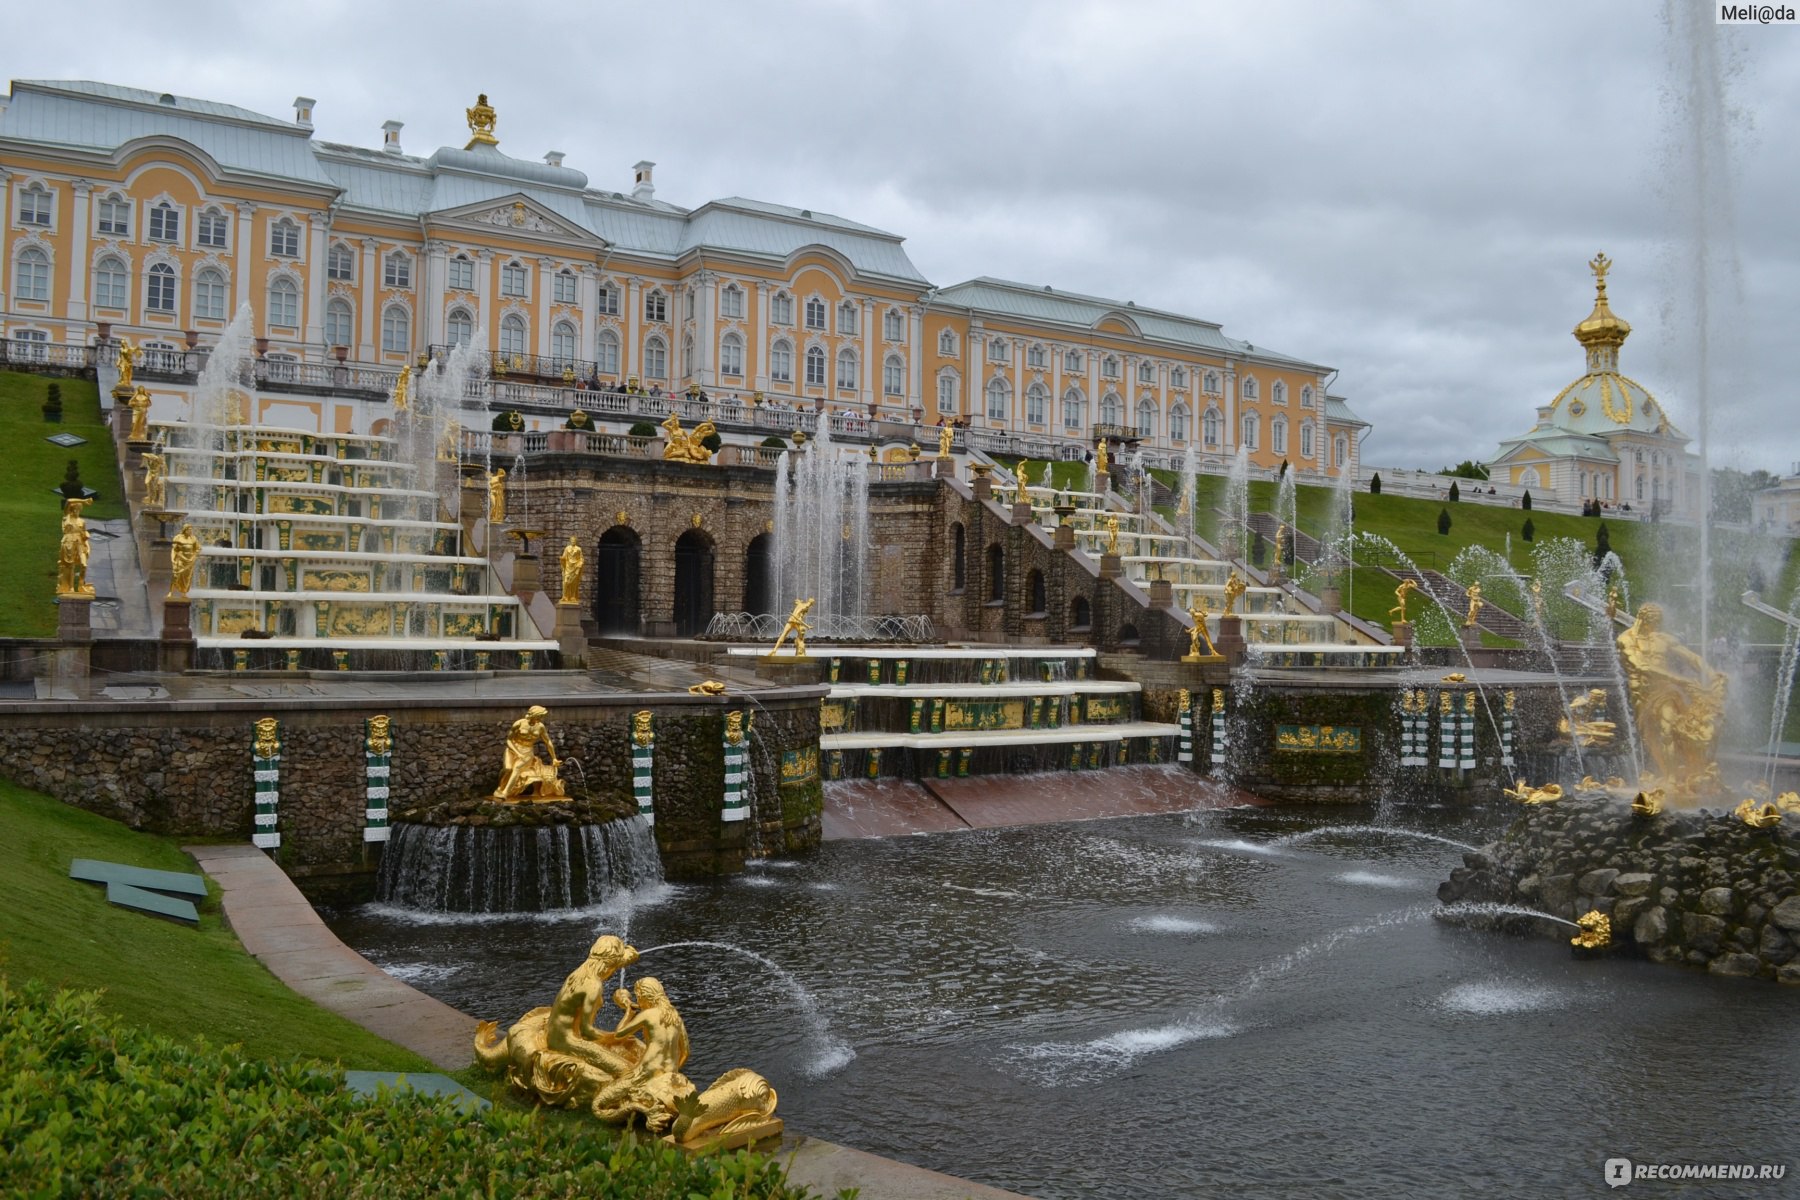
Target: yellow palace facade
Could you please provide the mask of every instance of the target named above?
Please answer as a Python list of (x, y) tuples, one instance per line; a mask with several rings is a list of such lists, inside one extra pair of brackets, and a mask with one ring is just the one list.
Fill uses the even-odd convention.
[(274, 370), (352, 363), (375, 377), (449, 345), (484, 339), (497, 375), (721, 394), (928, 425), (948, 419), (1077, 455), (1100, 434), (1132, 438), (1172, 459), (1192, 448), (1213, 466), (1247, 448), (1255, 465), (1329, 476), (1355, 464), (1366, 424), (1326, 390), (1332, 370), (1224, 335), (1217, 323), (1100, 298), (986, 278), (938, 289), (915, 269), (900, 236), (828, 214), (735, 197), (686, 209), (656, 198), (652, 162), (635, 163), (626, 190), (598, 188), (554, 151), (532, 161), (503, 154), (485, 96), (468, 112), (471, 141), (418, 158), (402, 151), (400, 122), (387, 122), (376, 150), (315, 140), (312, 99), (298, 98), (291, 121), (211, 102), (93, 82), (15, 81), (0, 111), (0, 328), (13, 355), (126, 335), (152, 351), (208, 344), (244, 304), (253, 309), (260, 352)]

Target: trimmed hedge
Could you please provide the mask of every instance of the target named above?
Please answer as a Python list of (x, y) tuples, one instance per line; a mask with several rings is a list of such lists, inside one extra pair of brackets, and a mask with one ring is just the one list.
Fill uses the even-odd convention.
[(802, 1200), (811, 1190), (789, 1186), (775, 1161), (745, 1152), (696, 1158), (659, 1143), (616, 1136), (578, 1118), (500, 1107), (469, 1114), (449, 1100), (404, 1092), (369, 1101), (344, 1090), (341, 1072), (298, 1060), (281, 1063), (241, 1058), (199, 1042), (191, 1046), (129, 1027), (99, 1011), (94, 993), (51, 991), (36, 981), (15, 987), (0, 977), (0, 1191), (7, 1196), (352, 1197), (581, 1197), (624, 1200)]

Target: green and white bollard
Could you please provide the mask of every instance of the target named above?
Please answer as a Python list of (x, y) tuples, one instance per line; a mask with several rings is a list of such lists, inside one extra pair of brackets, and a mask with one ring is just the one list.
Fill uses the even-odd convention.
[(743, 711), (735, 711), (727, 714), (723, 747), (724, 769), (724, 794), (721, 818), (725, 823), (748, 820), (750, 815), (746, 792), (748, 761), (748, 736), (743, 726)]
[(378, 715), (365, 720), (365, 761), (366, 797), (364, 843), (387, 842), (390, 836), (389, 815), (390, 777), (392, 742), (389, 716)]
[(265, 717), (255, 722), (252, 752), (255, 795), (252, 841), (254, 845), (265, 850), (279, 849), (281, 841), (278, 825), (280, 743), (279, 724), (275, 718)]
[(1193, 739), (1191, 695), (1187, 689), (1181, 689), (1178, 705), (1179, 741), (1178, 746), (1178, 762), (1184, 764), (1191, 763), (1193, 759)]
[(638, 813), (650, 824), (654, 825), (653, 775), (654, 737), (652, 726), (652, 713), (648, 710), (641, 710), (633, 715), (633, 728), (630, 736), (633, 794)]

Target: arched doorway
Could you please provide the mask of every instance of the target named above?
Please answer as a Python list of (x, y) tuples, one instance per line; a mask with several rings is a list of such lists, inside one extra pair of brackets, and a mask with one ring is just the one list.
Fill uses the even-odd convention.
[(771, 613), (774, 609), (773, 534), (763, 533), (752, 539), (746, 550), (745, 563), (744, 610), (752, 614)]
[(616, 634), (636, 635), (639, 631), (641, 542), (636, 532), (625, 526), (612, 526), (599, 540), (596, 556), (595, 620), (598, 632), (603, 635)]
[(675, 576), (674, 617), (676, 636), (692, 638), (705, 630), (713, 614), (714, 551), (711, 538), (701, 530), (691, 528), (678, 539), (675, 548)]

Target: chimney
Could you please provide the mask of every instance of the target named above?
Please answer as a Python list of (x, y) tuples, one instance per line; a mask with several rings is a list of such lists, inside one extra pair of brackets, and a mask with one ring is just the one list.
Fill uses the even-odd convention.
[(634, 165), (634, 185), (632, 191), (633, 198), (644, 201), (650, 200), (654, 197), (653, 172), (655, 164), (649, 161), (641, 161)]
[(403, 123), (395, 120), (389, 120), (383, 123), (382, 128), (384, 134), (383, 151), (390, 154), (399, 155), (403, 153), (400, 140), (400, 133), (403, 128)]
[(555, 168), (561, 168), (565, 157), (564, 152), (555, 150), (547, 151), (544, 157), (545, 164)]
[(312, 114), (316, 101), (312, 98), (302, 96), (296, 98), (293, 102), (295, 113), (295, 125), (309, 130), (313, 128), (313, 121)]

